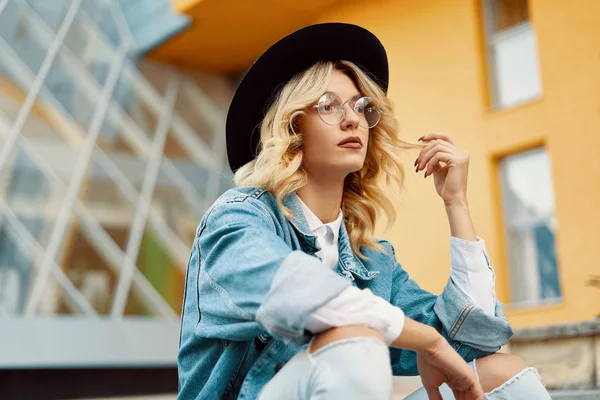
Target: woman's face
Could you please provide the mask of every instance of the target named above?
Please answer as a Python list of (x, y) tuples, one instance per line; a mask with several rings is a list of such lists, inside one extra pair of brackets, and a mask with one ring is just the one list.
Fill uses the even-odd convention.
[[(301, 120), (299, 129), (304, 138), (303, 143), (303, 165), (308, 174), (313, 176), (332, 175), (338, 175), (343, 178), (349, 174), (361, 169), (365, 160), (369, 137), (369, 129), (359, 124), (360, 120), (349, 103), (343, 105), (344, 117), (338, 124), (330, 125), (324, 122), (320, 117), (316, 107), (312, 107)], [(326, 92), (334, 94), (344, 103), (351, 98), (355, 100), (362, 96), (351, 79), (341, 71), (334, 70)], [(342, 144), (349, 139), (352, 139), (350, 143)]]

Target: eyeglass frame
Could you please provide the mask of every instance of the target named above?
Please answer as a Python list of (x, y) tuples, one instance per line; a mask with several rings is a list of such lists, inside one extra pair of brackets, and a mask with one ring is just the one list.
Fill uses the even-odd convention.
[[(345, 105), (353, 101), (355, 105), (359, 100), (366, 98), (374, 103), (376, 110), (379, 115), (377, 122), (372, 126), (367, 126), (366, 129), (371, 129), (378, 125), (381, 119), (381, 116), (384, 112), (377, 106), (372, 98), (368, 96), (362, 96), (356, 99), (352, 98), (342, 102), (341, 107), (341, 117), (339, 121), (335, 123), (329, 123), (325, 121), (318, 110), (319, 104), (313, 105), (312, 107), (317, 109), (317, 113), (322, 122), (330, 126), (337, 125), (345, 119)], [(324, 92), (319, 98), (318, 103), (324, 95), (329, 94), (334, 95), (337, 99), (341, 100), (338, 95), (332, 92)], [(354, 109), (354, 107), (351, 107), (353, 112), (358, 115)]]

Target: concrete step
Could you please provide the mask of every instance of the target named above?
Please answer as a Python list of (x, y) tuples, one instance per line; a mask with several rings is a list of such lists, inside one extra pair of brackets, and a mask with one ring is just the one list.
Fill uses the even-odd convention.
[(596, 389), (588, 390), (583, 389), (581, 390), (555, 391), (551, 391), (550, 393), (553, 400), (600, 400), (600, 389)]

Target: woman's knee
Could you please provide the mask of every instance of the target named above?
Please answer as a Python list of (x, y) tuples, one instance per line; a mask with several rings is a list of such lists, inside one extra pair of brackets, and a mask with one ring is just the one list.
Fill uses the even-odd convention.
[(365, 337), (373, 337), (379, 340), (383, 343), (385, 342), (381, 334), (376, 330), (363, 326), (354, 325), (350, 326), (346, 326), (333, 328), (321, 333), (321, 334), (316, 335), (311, 344), (309, 352), (313, 353), (322, 348), (337, 341), (354, 338)]
[(315, 338), (309, 351), (310, 356), (317, 367), (313, 382), (313, 398), (348, 398), (383, 399), (387, 400), (391, 397), (392, 385), (392, 374), (388, 347), (379, 333), (364, 327), (345, 327), (325, 332)]
[(529, 367), (521, 358), (511, 354), (500, 353), (496, 353), (476, 360), (476, 367), (480, 382), (484, 391), (489, 392), (500, 386), (525, 369)]

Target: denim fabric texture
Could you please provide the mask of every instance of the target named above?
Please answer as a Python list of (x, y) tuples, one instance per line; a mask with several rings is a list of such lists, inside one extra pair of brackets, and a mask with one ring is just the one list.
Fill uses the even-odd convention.
[(392, 396), (392, 376), (389, 351), (385, 344), (375, 337), (344, 339), (329, 344), (310, 354), (308, 350), (310, 346), (298, 352), (265, 386), (259, 394), (258, 400), (329, 400), (333, 399), (356, 400), (390, 400)]
[[(503, 313), (502, 303), (497, 302), (494, 317), (471, 305), (450, 278), (441, 295), (437, 296), (420, 288), (396, 260), (394, 250), (389, 241), (377, 240), (385, 248), (382, 252), (364, 248), (362, 252), (369, 259), (363, 260), (353, 254), (345, 224), (341, 225), (339, 235), (339, 260), (336, 272), (329, 269), (314, 255), (319, 249), (301, 209), (298, 196), (294, 192), (284, 199), (284, 205), (295, 213), (292, 219), (287, 221), (274, 196), (262, 188), (245, 187), (228, 190), (210, 207), (200, 222), (193, 244), (187, 270), (178, 355), (179, 399), (255, 399), (262, 388), (313, 336), (304, 329), (307, 317), (350, 285), (363, 289), (368, 288), (376, 295), (401, 308), (407, 316), (437, 329), (467, 362), (491, 354), (508, 342), (513, 332)], [(417, 375), (416, 354), (409, 350), (390, 349), (391, 368), (394, 375)]]
[[(305, 348), (298, 352), (273, 379), (268, 382), (259, 394), (258, 400), (328, 400), (332, 399), (363, 400), (390, 400), (392, 396), (392, 378), (389, 353), (383, 343), (375, 338), (352, 338), (334, 342), (323, 347), (312, 354)], [(484, 395), (486, 400), (551, 400), (535, 368), (526, 368), (498, 387)], [(408, 396), (404, 400), (429, 400), (426, 389), (422, 387)], [(455, 400), (452, 390), (446, 383), (439, 388), (443, 400)], [(476, 371), (476, 359), (468, 363)]]
[[(491, 391), (485, 394), (485, 400), (552, 400), (543, 383), (536, 368), (530, 367), (521, 371), (503, 384)], [(420, 387), (420, 389), (406, 397), (405, 400), (428, 400), (429, 398), (425, 389)], [(447, 384), (443, 384), (440, 388), (440, 393), (443, 400), (454, 400), (456, 399), (452, 391)], [(469, 363), (472, 368), (476, 369), (476, 359)]]

